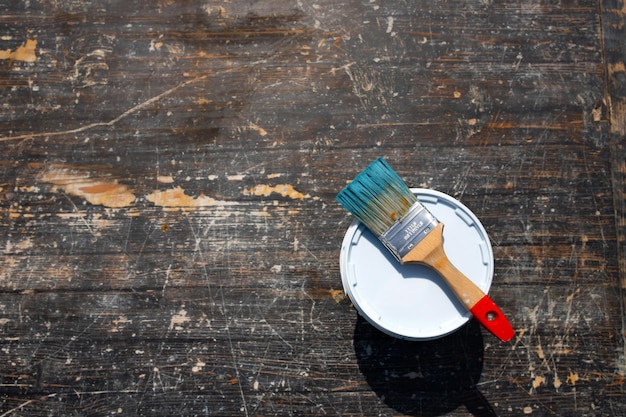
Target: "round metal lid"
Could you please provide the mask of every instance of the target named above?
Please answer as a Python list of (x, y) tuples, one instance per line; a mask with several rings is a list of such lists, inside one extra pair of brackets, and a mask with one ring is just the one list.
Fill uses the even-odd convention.
[[(374, 326), (390, 335), (411, 340), (427, 340), (441, 337), (452, 332), (467, 322), (471, 315), (456, 298), (435, 270), (424, 265), (414, 264), (401, 265), (365, 226), (355, 220), (349, 227), (343, 239), (340, 256), (340, 267), (344, 290), (360, 314)], [(492, 248), (487, 234), (481, 223), (471, 211), (456, 199), (435, 190), (415, 188), (411, 190), (422, 204), (444, 225), (444, 250), (452, 263), (487, 294), (493, 278), (494, 262)]]

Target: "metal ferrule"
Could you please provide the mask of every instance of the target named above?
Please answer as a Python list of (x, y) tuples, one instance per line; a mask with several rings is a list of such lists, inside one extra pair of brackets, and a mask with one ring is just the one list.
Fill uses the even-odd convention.
[(379, 237), (380, 240), (399, 261), (416, 246), (430, 231), (436, 227), (439, 222), (420, 202), (416, 202), (409, 209), (405, 215), (382, 234)]

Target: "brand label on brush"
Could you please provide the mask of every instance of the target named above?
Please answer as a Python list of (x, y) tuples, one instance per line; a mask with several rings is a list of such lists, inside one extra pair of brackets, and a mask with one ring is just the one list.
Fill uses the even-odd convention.
[(421, 227), (423, 226), (424, 222), (423, 220), (418, 221), (420, 222), (414, 221), (406, 227), (405, 231), (404, 240), (406, 241), (408, 240), (417, 233), (418, 233)]
[(420, 202), (414, 204), (402, 218), (395, 223), (379, 237), (382, 242), (399, 261), (426, 236), (425, 235), (433, 229), (438, 223), (436, 219), (428, 211)]

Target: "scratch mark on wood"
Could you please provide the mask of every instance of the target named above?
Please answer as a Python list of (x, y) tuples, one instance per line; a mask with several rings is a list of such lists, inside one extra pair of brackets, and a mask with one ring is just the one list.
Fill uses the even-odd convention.
[(111, 120), (104, 122), (95, 122), (72, 129), (60, 131), (53, 131), (32, 133), (20, 135), (0, 137), (0, 142), (48, 137), (52, 137), (63, 136), (80, 133), (99, 127), (112, 127), (122, 120), (139, 111), (144, 109), (184, 87), (201, 81), (207, 79), (209, 75), (205, 75), (182, 82), (171, 88), (139, 104), (128, 109)]
[(17, 411), (21, 410), (28, 405), (34, 402), (39, 401), (44, 401), (49, 398), (53, 398), (57, 396), (57, 394), (53, 393), (40, 398), (39, 400), (34, 400), (36, 399), (26, 401), (23, 403), (7, 411), (2, 414), (0, 414), (0, 417), (6, 417), (16, 412)]
[(329, 71), (331, 74), (335, 74), (337, 71), (342, 70), (347, 71), (349, 68), (355, 64), (357, 63), (355, 62), (351, 62), (349, 63), (339, 67), (334, 67)]
[[(241, 411), (243, 412), (246, 417), (249, 417), (248, 407), (242, 385), (241, 380), (238, 364), (231, 333), (228, 323), (225, 328), (228, 342), (228, 345), (236, 378), (236, 385), (238, 386), (240, 397), (242, 401)], [(220, 290), (221, 296), (222, 307), (225, 314), (226, 312), (226, 302), (224, 298), (224, 292)]]

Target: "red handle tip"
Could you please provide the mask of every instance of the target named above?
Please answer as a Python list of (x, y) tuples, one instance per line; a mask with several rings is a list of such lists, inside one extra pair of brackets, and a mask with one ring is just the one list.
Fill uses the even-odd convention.
[(470, 310), (474, 317), (488, 330), (502, 341), (507, 342), (514, 338), (515, 332), (505, 315), (495, 303), (486, 295), (478, 301)]

